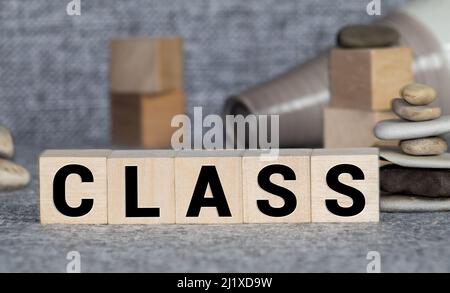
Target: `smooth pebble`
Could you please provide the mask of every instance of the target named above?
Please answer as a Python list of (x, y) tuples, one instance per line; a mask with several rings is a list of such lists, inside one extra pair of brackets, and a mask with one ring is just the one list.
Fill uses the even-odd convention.
[(446, 212), (450, 211), (450, 198), (430, 198), (413, 196), (401, 195), (382, 195), (380, 198), (380, 211), (390, 213), (414, 213), (437, 212)]
[(429, 137), (431, 138), (426, 138), (409, 140), (401, 141), (400, 146), (403, 152), (410, 155), (419, 156), (423, 156), (440, 155), (446, 152), (448, 148), (447, 141), (439, 137)]
[(380, 168), (380, 187), (382, 191), (390, 193), (423, 196), (435, 198), (444, 197), (450, 197), (450, 169), (431, 169), (409, 168), (393, 165)]
[(377, 25), (353, 25), (342, 28), (338, 34), (338, 46), (344, 48), (364, 48), (385, 47), (389, 47), (397, 44), (399, 40), (400, 36), (398, 32), (394, 29), (390, 27)]
[(7, 158), (11, 158), (14, 154), (14, 146), (12, 136), (10, 131), (6, 127), (0, 126), (0, 157)]
[(385, 140), (404, 140), (428, 137), (437, 136), (450, 132), (450, 116), (443, 116), (439, 118), (434, 120), (418, 122), (412, 122), (404, 120), (399, 119), (387, 120), (379, 122), (375, 127), (374, 132), (375, 136), (380, 139)]
[(9, 190), (21, 188), (26, 186), (30, 181), (30, 175), (28, 171), (23, 167), (13, 162), (4, 159), (0, 159), (0, 190), (4, 191), (5, 190)]
[(431, 87), (423, 84), (414, 83), (406, 86), (401, 89), (400, 94), (402, 98), (406, 100), (409, 104), (414, 105), (420, 106), (427, 105), (433, 102), (436, 98), (437, 94), (435, 90)]
[(395, 113), (401, 118), (411, 121), (424, 121), (433, 120), (438, 118), (442, 116), (442, 111), (440, 107), (422, 106), (415, 106), (411, 105), (403, 99), (394, 99), (392, 103), (392, 108)]
[(418, 168), (444, 169), (450, 169), (450, 153), (445, 153), (438, 156), (414, 156), (408, 155), (403, 153), (399, 147), (384, 147), (380, 149), (380, 157), (385, 160), (397, 165), (405, 167)]

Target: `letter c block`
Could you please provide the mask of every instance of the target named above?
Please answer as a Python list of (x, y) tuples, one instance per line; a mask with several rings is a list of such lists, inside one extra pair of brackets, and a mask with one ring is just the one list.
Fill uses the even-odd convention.
[(40, 189), (40, 219), (42, 224), (107, 224), (107, 160), (110, 150), (50, 150), (45, 152), (40, 156), (39, 163)]
[(313, 150), (311, 161), (311, 194), (312, 222), (379, 222), (379, 164), (378, 149), (374, 148), (362, 148), (358, 149), (323, 149)]

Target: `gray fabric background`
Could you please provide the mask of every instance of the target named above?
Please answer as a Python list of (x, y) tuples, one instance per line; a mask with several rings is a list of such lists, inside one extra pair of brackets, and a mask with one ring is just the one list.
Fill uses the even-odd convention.
[[(343, 25), (351, 23), (368, 22), (375, 19), (366, 14), (366, 6), (370, 0), (133, 0), (82, 0), (82, 17), (71, 17), (66, 15), (66, 6), (69, 0), (0, 0), (0, 123), (12, 128), (17, 141), (27, 144), (68, 145), (85, 141), (96, 141), (107, 142), (109, 138), (109, 108), (107, 87), (108, 61), (107, 45), (110, 38), (117, 36), (129, 36), (179, 34), (185, 38), (186, 72), (188, 99), (188, 112), (195, 106), (205, 106), (205, 114), (220, 112), (225, 97), (271, 77), (317, 54), (322, 49), (333, 44), (336, 31)], [(382, 1), (382, 13), (386, 14), (407, 0)]]

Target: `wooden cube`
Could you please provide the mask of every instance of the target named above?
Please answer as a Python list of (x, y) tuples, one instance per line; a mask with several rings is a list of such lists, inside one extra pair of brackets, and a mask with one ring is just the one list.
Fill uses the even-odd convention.
[(362, 149), (330, 149), (314, 150), (311, 159), (311, 202), (312, 222), (379, 222), (379, 172), (378, 149), (374, 148)]
[(175, 224), (175, 210), (174, 161), (175, 151), (165, 150), (154, 150), (150, 151), (113, 151), (108, 159), (108, 224)]
[(332, 107), (363, 109), (372, 110), (389, 110), (391, 107), (391, 101), (399, 96), (399, 92), (402, 87), (413, 82), (413, 75), (412, 66), (413, 62), (412, 49), (403, 47), (393, 47), (391, 48), (361, 49), (332, 49), (330, 59), (330, 80), (331, 102)]
[(398, 117), (391, 111), (376, 111), (352, 109), (336, 108), (329, 107), (324, 110), (324, 148), (355, 148), (381, 146), (397, 146), (399, 142), (398, 140), (380, 140), (374, 136), (373, 130), (376, 124), (383, 120), (394, 119)]
[(311, 150), (307, 149), (281, 149), (277, 157), (269, 161), (262, 157), (265, 151), (250, 150), (245, 152), (242, 163), (243, 179), (244, 219), (244, 223), (306, 223), (311, 222), (310, 189), (310, 160)]
[(127, 38), (113, 39), (110, 44), (110, 88), (112, 93), (123, 94), (152, 94), (183, 89), (183, 42), (181, 37), (163, 37), (161, 38)]
[(185, 112), (184, 95), (183, 91), (175, 91), (156, 95), (144, 95), (134, 94), (126, 95), (112, 94), (111, 99), (111, 121), (112, 141), (117, 144), (124, 145), (143, 146), (153, 148), (165, 148), (170, 146), (172, 134), (176, 130), (171, 127), (171, 121), (174, 116)]
[(180, 151), (175, 159), (175, 181), (176, 203), (176, 224), (232, 224), (243, 223), (242, 173), (242, 151)]
[(39, 163), (40, 193), (40, 218), (42, 224), (107, 224), (107, 157), (111, 151), (107, 150), (50, 150), (45, 152), (40, 156)]

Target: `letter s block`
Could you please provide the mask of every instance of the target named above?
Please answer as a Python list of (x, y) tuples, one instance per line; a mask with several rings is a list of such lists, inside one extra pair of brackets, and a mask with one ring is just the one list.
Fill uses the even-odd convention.
[(40, 191), (40, 219), (42, 224), (107, 224), (107, 158), (110, 152), (109, 150), (50, 150), (45, 152), (40, 156), (39, 163)]
[(227, 150), (221, 151), (180, 151), (175, 159), (176, 224), (234, 224), (243, 223), (242, 173), (242, 151)]
[(311, 159), (311, 194), (312, 222), (379, 222), (379, 164), (378, 149), (374, 148), (364, 148), (360, 149), (324, 149), (314, 150)]
[(311, 223), (310, 182), (310, 158), (312, 150), (308, 149), (279, 149), (277, 157), (269, 157), (267, 151), (249, 150), (244, 153), (243, 162), (243, 186), (244, 208), (244, 223)]

